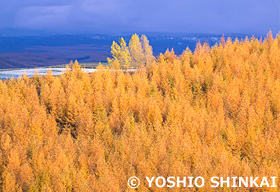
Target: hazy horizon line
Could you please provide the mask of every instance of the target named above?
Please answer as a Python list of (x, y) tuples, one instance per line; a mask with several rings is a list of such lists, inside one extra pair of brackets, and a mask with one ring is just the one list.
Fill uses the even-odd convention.
[[(100, 35), (117, 36), (126, 35), (124, 36), (135, 34), (135, 33), (139, 35), (145, 34), (156, 35), (156, 34), (161, 35), (171, 35), (169, 34), (178, 35), (201, 35), (230, 36), (234, 35), (239, 36), (246, 36), (250, 37), (254, 36), (256, 37), (261, 36), (265, 36), (270, 32), (264, 33), (253, 33), (243, 32), (245, 33), (239, 32), (228, 32), (222, 33), (200, 32), (179, 32), (173, 31), (175, 32), (155, 31), (131, 31), (109, 32), (68, 32), (70, 33), (62, 32), (56, 32), (43, 30), (39, 30), (21, 29), (5, 28), (7, 29), (0, 29), (0, 37), (27, 36), (46, 36), (67, 35)], [(280, 31), (276, 32), (272, 31), (272, 35), (276, 35), (280, 33)]]

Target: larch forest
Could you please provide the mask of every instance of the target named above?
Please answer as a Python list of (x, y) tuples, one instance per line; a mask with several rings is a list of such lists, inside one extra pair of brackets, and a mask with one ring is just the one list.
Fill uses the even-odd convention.
[[(0, 191), (17, 192), (27, 192), (44, 191), (49, 192), (72, 191), (135, 191), (127, 186), (127, 179), (136, 174), (142, 181), (147, 176), (203, 176), (206, 181), (205, 187), (186, 189), (191, 191), (277, 191), (277, 188), (250, 189), (236, 188), (212, 188), (207, 183), (212, 176), (280, 176), (280, 36), (273, 37), (270, 32), (265, 39), (250, 37), (242, 40), (221, 38), (219, 43), (211, 47), (206, 43), (198, 43), (194, 52), (187, 49), (180, 55), (176, 55), (172, 49), (155, 57), (147, 37), (134, 34), (128, 43), (122, 38), (117, 42), (113, 42), (111, 49), (112, 57), (108, 59), (109, 66), (99, 66), (96, 72), (84, 73), (77, 61), (68, 65), (64, 73), (58, 76), (53, 76), (51, 71), (45, 76), (35, 75), (31, 78), (24, 76), (20, 79), (0, 80)], [(137, 191), (171, 191), (168, 188), (150, 188), (146, 185), (140, 185)], [(172, 191), (187, 191), (183, 188), (175, 188)], [(279, 179), (276, 186), (280, 186)]]

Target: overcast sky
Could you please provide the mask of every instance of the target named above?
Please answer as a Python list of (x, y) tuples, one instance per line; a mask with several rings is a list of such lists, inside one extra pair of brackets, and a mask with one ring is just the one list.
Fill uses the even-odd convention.
[(0, 5), (1, 9), (0, 14), (0, 31), (6, 29), (14, 29), (43, 30), (49, 32), (62, 33), (95, 33), (144, 32), (171, 32), (194, 33), (243, 33), (260, 34), (267, 33), (270, 29), (276, 34), (280, 29), (280, 0), (19, 0), (1, 0)]

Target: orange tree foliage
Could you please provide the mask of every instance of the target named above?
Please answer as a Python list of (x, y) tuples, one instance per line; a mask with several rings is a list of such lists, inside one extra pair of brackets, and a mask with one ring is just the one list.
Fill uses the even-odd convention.
[[(176, 56), (173, 51), (167, 51), (152, 62), (132, 73), (109, 67), (100, 66), (97, 71), (91, 74), (83, 73), (77, 62), (66, 69), (66, 73), (59, 76), (52, 76), (51, 71), (44, 78), (37, 75), (32, 78), (23, 77), (17, 80), (0, 81), (0, 191), (129, 191), (126, 180), (133, 175), (138, 176), (143, 183), (145, 177), (162, 176), (201, 176), (205, 178), (205, 187), (197, 189), (189, 187), (188, 191), (225, 191), (230, 189), (224, 188), (220, 189), (210, 188), (209, 178), (215, 176), (224, 177), (231, 176), (280, 177), (280, 142), (280, 37), (273, 38), (270, 34), (264, 41), (253, 38), (241, 41), (228, 39), (211, 48), (206, 44), (198, 44), (193, 54), (188, 48), (180, 56)], [(167, 188), (148, 188), (148, 184), (141, 184), (138, 191), (168, 191)], [(173, 191), (187, 190), (174, 187)], [(230, 190), (241, 190), (232, 188)]]

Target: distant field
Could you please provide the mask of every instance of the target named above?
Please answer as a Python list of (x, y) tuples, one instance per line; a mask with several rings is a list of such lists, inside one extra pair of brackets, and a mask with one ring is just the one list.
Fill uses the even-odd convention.
[(27, 68), (40, 67), (53, 66), (59, 64), (63, 64), (68, 63), (72, 60), (77, 60), (81, 63), (95, 63), (107, 61), (107, 57), (110, 57), (110, 50), (109, 46), (98, 49), (94, 47), (83, 45), (75, 47), (66, 47), (68, 46), (54, 47), (49, 46), (43, 47), (36, 47), (29, 49), (24, 52), (20, 53), (0, 53), (0, 69), (19, 68)]
[[(107, 62), (107, 57), (111, 57), (110, 48), (113, 41), (118, 41), (119, 36), (98, 35), (58, 35), (56, 36), (37, 36), (15, 37), (0, 37), (0, 69), (24, 68), (28, 68), (52, 66), (68, 63), (72, 60), (77, 60), (81, 63), (90, 63), (90, 68), (92, 63)], [(197, 42), (208, 42), (211, 46), (216, 44), (221, 36), (222, 35), (180, 34), (168, 34), (148, 33), (146, 34), (153, 48), (153, 52), (156, 56), (160, 53), (165, 52), (167, 48), (173, 48), (176, 54), (180, 54), (188, 47), (193, 51)], [(240, 39), (246, 37), (243, 35), (229, 35), (225, 37), (230, 37), (233, 39), (238, 38)], [(131, 34), (123, 36), (126, 40), (130, 38)]]

